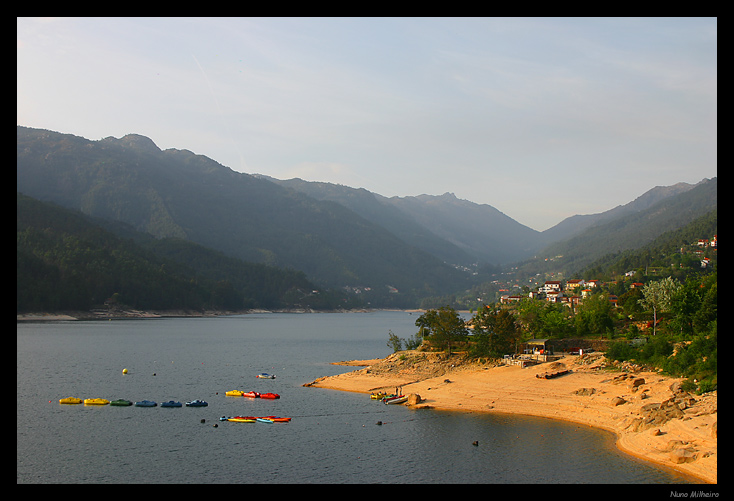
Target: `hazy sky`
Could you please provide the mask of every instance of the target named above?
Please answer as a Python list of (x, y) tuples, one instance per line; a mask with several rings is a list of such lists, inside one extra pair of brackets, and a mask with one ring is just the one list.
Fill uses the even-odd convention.
[(17, 124), (97, 139), (134, 133), (149, 137), (161, 148), (187, 149), (209, 157), (237, 171), (362, 187), (385, 196), (453, 193), (459, 198), (493, 206), (521, 223), (541, 231), (571, 215), (600, 212), (628, 202), (653, 187), (685, 182), (694, 183), (717, 175), (717, 19), (709, 18), (72, 18), (18, 18), (17, 23)]

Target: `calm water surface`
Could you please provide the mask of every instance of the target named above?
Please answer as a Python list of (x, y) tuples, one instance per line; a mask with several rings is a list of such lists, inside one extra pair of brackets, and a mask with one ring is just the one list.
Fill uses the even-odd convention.
[[(361, 394), (301, 386), (319, 377), (355, 370), (329, 364), (335, 361), (388, 356), (388, 330), (403, 338), (413, 337), (416, 315), (401, 312), (329, 314), (259, 314), (218, 318), (36, 323), (17, 325), (17, 483), (376, 483), (684, 483), (692, 480), (618, 452), (611, 433), (546, 419), (510, 416), (407, 409), (401, 406), (386, 406)], [(167, 401), (208, 400), (207, 408), (154, 408), (60, 405), (57, 400), (66, 397)], [(293, 417), (288, 424), (219, 422), (219, 416), (274, 415)], [(280, 393), (280, 400), (225, 397), (224, 392), (234, 389)], [(254, 378), (260, 371), (277, 374), (275, 381)]]

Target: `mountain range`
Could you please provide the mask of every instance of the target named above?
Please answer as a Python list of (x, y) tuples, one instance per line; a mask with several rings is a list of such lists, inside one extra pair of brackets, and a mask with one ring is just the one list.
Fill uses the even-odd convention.
[(17, 191), (39, 200), (55, 203), (101, 219), (123, 222), (157, 238), (182, 238), (242, 260), (301, 271), (318, 286), (370, 290), (385, 297), (403, 297), (407, 300), (463, 290), (485, 277), (480, 272), (552, 252), (595, 258), (609, 248), (607, 225), (612, 225), (622, 247), (641, 245), (664, 230), (683, 225), (716, 206), (716, 179), (653, 188), (630, 203), (599, 214), (574, 216), (541, 233), (521, 224), (491, 206), (458, 199), (452, 194), (388, 198), (366, 190), (326, 183), (307, 182), (299, 179), (283, 180), (236, 172), (209, 158), (187, 150), (159, 149), (151, 139), (135, 134), (95, 141), (68, 134), (17, 126)]

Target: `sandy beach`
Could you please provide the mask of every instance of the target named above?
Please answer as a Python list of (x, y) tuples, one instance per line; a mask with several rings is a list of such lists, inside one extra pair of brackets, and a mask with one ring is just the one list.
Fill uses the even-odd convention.
[[(383, 359), (337, 362), (341, 365), (351, 365), (361, 367), (348, 373), (318, 379), (305, 385), (367, 394), (383, 390), (391, 393), (399, 386), (405, 395), (414, 394), (420, 396), (420, 403), (404, 404), (411, 409), (429, 408), (473, 412), (492, 412), (529, 415), (564, 420), (612, 431), (618, 436), (617, 446), (625, 452), (695, 477), (706, 483), (717, 483), (717, 392), (699, 396), (681, 392), (678, 387), (681, 380), (663, 376), (656, 372), (645, 372), (633, 366), (610, 370), (602, 354), (570, 355), (555, 361), (522, 368), (518, 366), (498, 366), (454, 358), (442, 361), (440, 355), (415, 352), (399, 352)], [(561, 375), (547, 379), (538, 376), (556, 373)]]

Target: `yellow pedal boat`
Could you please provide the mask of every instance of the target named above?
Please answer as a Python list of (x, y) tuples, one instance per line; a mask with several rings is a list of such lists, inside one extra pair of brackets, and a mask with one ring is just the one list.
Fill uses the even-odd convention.
[(110, 403), (110, 401), (105, 399), (99, 398), (93, 398), (91, 399), (85, 399), (84, 401), (84, 405), (106, 405)]
[(83, 400), (79, 398), (71, 397), (66, 397), (68, 398), (63, 398), (59, 400), (60, 405), (61, 404), (79, 404), (83, 403)]

